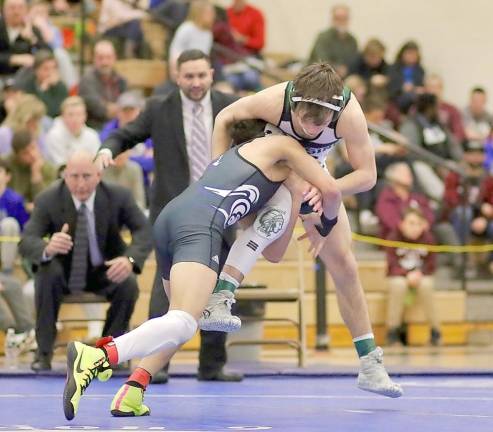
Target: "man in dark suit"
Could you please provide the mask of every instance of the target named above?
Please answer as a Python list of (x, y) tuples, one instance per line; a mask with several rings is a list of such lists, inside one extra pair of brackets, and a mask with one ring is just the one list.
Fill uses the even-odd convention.
[[(60, 306), (65, 294), (89, 291), (105, 296), (111, 302), (102, 335), (120, 335), (126, 333), (138, 294), (138, 286), (134, 273), (140, 273), (145, 260), (152, 249), (150, 224), (133, 199), (130, 192), (121, 187), (100, 182), (101, 174), (93, 163), (93, 155), (86, 152), (77, 152), (68, 161), (63, 181), (58, 181), (36, 198), (34, 211), (24, 230), (20, 244), (20, 253), (32, 262), (35, 272), (36, 334), (38, 350), (31, 369), (38, 371), (51, 369), (51, 360), (56, 334), (56, 322)], [(120, 235), (123, 227), (129, 228), (133, 241), (127, 246)], [(51, 236), (47, 242), (45, 236)]]
[[(111, 163), (113, 157), (150, 137), (154, 144), (155, 169), (154, 182), (151, 188), (150, 207), (150, 218), (153, 223), (164, 206), (186, 188), (194, 178), (197, 171), (194, 157), (194, 112), (196, 106), (200, 103), (205, 127), (203, 144), (208, 146), (207, 162), (210, 161), (213, 122), (216, 116), (222, 109), (236, 100), (235, 97), (211, 90), (213, 72), (209, 57), (199, 50), (188, 50), (180, 55), (177, 62), (178, 75), (176, 81), (178, 87), (166, 95), (153, 97), (149, 99), (144, 109), (135, 121), (118, 130), (114, 131), (104, 143), (98, 155), (97, 162), (104, 167)], [(241, 375), (223, 373), (223, 367), (226, 362), (226, 352), (225, 348), (226, 332), (201, 332), (201, 345), (199, 359), (199, 380), (240, 381)], [(149, 318), (160, 316), (168, 310), (169, 304), (162, 285), (158, 270), (151, 296)], [(157, 378), (164, 383), (167, 379), (167, 372)], [(227, 244), (223, 255), (227, 255)]]

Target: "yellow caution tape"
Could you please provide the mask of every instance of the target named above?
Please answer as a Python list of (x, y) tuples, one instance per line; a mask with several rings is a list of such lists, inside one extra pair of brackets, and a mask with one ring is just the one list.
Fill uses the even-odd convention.
[[(353, 232), (352, 235), (353, 240), (384, 247), (412, 249), (426, 250), (430, 252), (441, 253), (484, 253), (493, 251), (493, 244), (473, 245), (434, 245), (388, 240), (376, 237), (359, 234)], [(15, 243), (20, 242), (20, 237), (14, 236), (0, 236), (0, 243), (4, 242)], [(297, 236), (301, 235), (304, 231), (297, 227), (294, 232)]]
[[(473, 245), (435, 245), (416, 243), (388, 240), (372, 236), (364, 235), (352, 232), (352, 237), (354, 241), (371, 244), (384, 247), (426, 250), (430, 252), (441, 253), (484, 253), (493, 251), (493, 244)], [(294, 231), (295, 235), (299, 236), (305, 232), (301, 227), (296, 227)]]
[(21, 238), (17, 236), (0, 236), (0, 243), (4, 242), (15, 243), (19, 242)]
[(413, 243), (389, 240), (360, 234), (356, 233), (352, 233), (353, 240), (385, 247), (415, 249), (426, 250), (430, 252), (445, 253), (481, 253), (493, 251), (493, 244), (475, 245), (436, 245)]

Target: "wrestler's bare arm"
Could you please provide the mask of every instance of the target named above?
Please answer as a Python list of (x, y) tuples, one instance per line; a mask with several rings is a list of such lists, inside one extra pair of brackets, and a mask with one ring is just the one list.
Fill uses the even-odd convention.
[(284, 91), (286, 83), (277, 84), (253, 95), (244, 97), (225, 108), (216, 116), (212, 139), (213, 146), (212, 151), (212, 157), (215, 158), (226, 151), (230, 146), (231, 139), (228, 130), (230, 125), (236, 121), (250, 119), (261, 119), (273, 124), (277, 124), (281, 115), (283, 105)]
[(338, 123), (336, 133), (344, 139), (348, 155), (349, 161), (354, 171), (347, 175), (336, 180), (339, 189), (343, 195), (350, 195), (368, 190), (372, 188), (376, 181), (376, 170), (374, 149), (369, 137), (366, 120), (360, 105), (353, 94), (349, 103), (345, 109)]

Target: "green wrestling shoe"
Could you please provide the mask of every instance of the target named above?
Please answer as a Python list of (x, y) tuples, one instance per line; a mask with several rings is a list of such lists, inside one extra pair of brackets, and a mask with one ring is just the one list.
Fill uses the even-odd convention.
[(111, 376), (112, 372), (106, 354), (102, 349), (93, 347), (77, 342), (71, 342), (67, 347), (67, 377), (63, 395), (63, 403), (64, 413), (67, 420), (72, 420), (77, 412), (78, 408), (79, 402), (84, 392), (94, 378), (98, 377), (100, 381), (107, 381)]
[(146, 416), (150, 415), (150, 410), (147, 406), (143, 404), (144, 392), (142, 388), (137, 387), (126, 384), (124, 384), (115, 395), (111, 404), (111, 414), (116, 417), (123, 417)]

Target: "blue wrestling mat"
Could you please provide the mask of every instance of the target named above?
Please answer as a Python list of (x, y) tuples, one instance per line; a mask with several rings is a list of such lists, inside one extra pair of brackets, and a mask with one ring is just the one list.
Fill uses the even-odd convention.
[(65, 420), (62, 409), (62, 394), (64, 379), (60, 377), (13, 376), (0, 378), (0, 431), (23, 430), (164, 431), (189, 432), (264, 431), (295, 432), (324, 431), (379, 432), (388, 431), (405, 432), (409, 431), (493, 432), (493, 377), (453, 376), (435, 377), (406, 376), (396, 380), (405, 388), (405, 395), (399, 399), (389, 399), (356, 389), (354, 377), (264, 377), (246, 378), (242, 383), (204, 383), (191, 378), (172, 378), (167, 385), (151, 385), (146, 393), (146, 402), (151, 408), (151, 416), (139, 418), (114, 418), (108, 413), (113, 394), (125, 380), (116, 377), (105, 383), (93, 382), (82, 399), (77, 417), (71, 423)]

